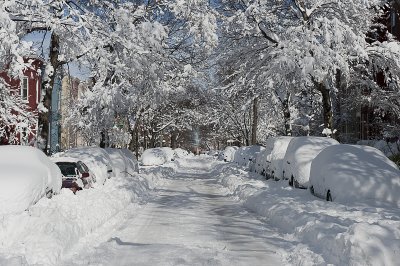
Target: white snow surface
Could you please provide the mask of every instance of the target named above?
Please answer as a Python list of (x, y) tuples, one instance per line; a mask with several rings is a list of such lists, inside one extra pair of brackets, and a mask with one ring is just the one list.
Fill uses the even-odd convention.
[(375, 201), (390, 203), (400, 207), (400, 172), (396, 164), (390, 160), (379, 150), (368, 146), (340, 144), (328, 147), (319, 153), (314, 159), (311, 165), (310, 180), (310, 186), (312, 186), (315, 194), (325, 198), (329, 189), (332, 196), (332, 200), (344, 203), (357, 201), (362, 202), (368, 201), (371, 205), (377, 202)]
[(329, 146), (339, 144), (336, 140), (326, 137), (320, 137), (309, 136), (305, 137), (295, 137), (290, 141), (286, 151), (285, 156), (283, 160), (283, 164), (284, 178), (289, 179), (293, 176), (295, 181), (301, 186), (307, 187), (309, 182), (310, 170), (312, 160), (325, 148)]
[(180, 148), (176, 148), (175, 150), (174, 148), (175, 157), (179, 158), (183, 158), (187, 157), (191, 155), (194, 155), (192, 154), (188, 151), (184, 149)]
[(146, 202), (149, 196), (149, 191), (157, 185), (163, 175), (170, 174), (173, 169), (167, 168), (161, 171), (115, 177), (106, 182), (104, 186), (78, 191), (75, 196), (70, 189), (62, 189), (60, 194), (52, 197), (52, 199), (43, 198), (25, 212), (18, 214), (1, 217), (0, 238), (0, 266), (19, 265), (60, 265), (61, 258), (66, 255), (79, 245), (87, 246), (87, 238), (98, 236), (110, 230), (117, 224), (129, 213), (134, 213), (140, 206)]
[(288, 242), (298, 244), (294, 245), (287, 244), (286, 250), (288, 254), (287, 259), (289, 265), (382, 265), (393, 266), (398, 265), (398, 255), (400, 251), (400, 210), (396, 207), (376, 207), (361, 203), (348, 202), (344, 205), (336, 202), (328, 202), (313, 196), (308, 190), (295, 189), (287, 185), (287, 180), (275, 181), (271, 179), (265, 181), (262, 176), (255, 173), (250, 173), (236, 167), (231, 163), (217, 167), (215, 172), (218, 176), (220, 183), (229, 189), (233, 197), (265, 219), (266, 226), (274, 228), (285, 237)]
[(114, 171), (111, 164), (111, 159), (108, 153), (103, 148), (95, 147), (80, 147), (78, 148), (74, 148), (61, 153), (55, 154), (54, 157), (71, 157), (79, 159), (87, 165), (89, 169), (93, 172), (96, 178), (96, 185), (100, 185), (104, 184), (106, 180), (110, 177), (108, 172), (111, 168), (113, 171), (112, 175), (115, 175)]
[(46, 195), (46, 192), (52, 190), (55, 194), (60, 192), (62, 181), (62, 176), (60, 170), (43, 152), (36, 148), (27, 146), (22, 146), (10, 145), (8, 146), (0, 146), (0, 185), (2, 188), (0, 192), (0, 221), (3, 215), (14, 214), (20, 213), (29, 208), (39, 200)]
[(105, 150), (108, 154), (110, 157), (111, 166), (112, 166), (115, 176), (121, 176), (132, 175), (136, 172), (138, 171), (138, 167), (137, 162), (134, 155), (131, 151), (127, 149), (109, 148), (105, 148)]

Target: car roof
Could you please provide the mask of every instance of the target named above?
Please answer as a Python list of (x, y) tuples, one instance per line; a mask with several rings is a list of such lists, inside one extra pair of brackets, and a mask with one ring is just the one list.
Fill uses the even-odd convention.
[(53, 162), (57, 163), (55, 162), (66, 162), (75, 163), (80, 161), (80, 159), (71, 157), (52, 157), (50, 158)]

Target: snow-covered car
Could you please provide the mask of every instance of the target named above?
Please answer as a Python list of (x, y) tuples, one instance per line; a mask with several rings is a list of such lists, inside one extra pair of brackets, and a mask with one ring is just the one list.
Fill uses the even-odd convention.
[(358, 201), (375, 201), (391, 203), (400, 206), (400, 172), (396, 164), (386, 157), (382, 152), (375, 148), (367, 146), (342, 144), (328, 147), (319, 153), (314, 159), (311, 165), (310, 178), (310, 191), (315, 195), (323, 198), (329, 201), (336, 201), (344, 203)]
[(233, 161), (239, 165), (244, 166), (249, 166), (250, 163), (255, 160), (258, 153), (264, 150), (264, 147), (263, 147), (259, 145), (253, 145), (251, 146), (244, 146), (239, 148), (235, 153)]
[(271, 178), (274, 178), (275, 180), (279, 180), (283, 178), (283, 165), (284, 159), (287, 149), (288, 146), (293, 137), (285, 136), (280, 136), (282, 137), (277, 137), (273, 139), (273, 148), (270, 155), (269, 160), (267, 160), (265, 170), (266, 168), (266, 172), (265, 174)]
[(141, 158), (142, 165), (147, 166), (161, 165), (174, 160), (174, 152), (171, 148), (165, 147), (162, 147), (158, 148), (153, 148), (145, 150), (142, 155)]
[(133, 154), (133, 153), (126, 149), (109, 148), (105, 148), (106, 151), (109, 155), (111, 160), (111, 164), (115, 175), (117, 176), (132, 175), (136, 172), (138, 171), (137, 166), (137, 162)]
[(78, 190), (86, 189), (91, 188), (96, 181), (94, 174), (89, 169), (83, 162), (76, 158), (68, 157), (52, 157), (51, 160), (60, 168), (62, 175), (62, 188), (70, 188), (74, 193)]
[(0, 215), (22, 212), (34, 204), (40, 199), (45, 196), (50, 197), (54, 194), (58, 194), (62, 185), (62, 175), (60, 169), (40, 150), (36, 148), (27, 146), (5, 145), (7, 146), (0, 146), (0, 184), (1, 188), (0, 195)]
[(275, 145), (275, 143), (278, 138), (268, 138), (266, 142), (265, 149), (260, 152), (257, 156), (255, 162), (255, 172), (266, 177), (268, 180), (271, 176), (270, 166), (271, 162), (271, 155)]
[(176, 158), (184, 158), (188, 156), (189, 156), (190, 152), (189, 154), (189, 151), (186, 150), (181, 148), (176, 148), (175, 150), (174, 148), (174, 153)]
[(296, 137), (291, 140), (287, 148), (283, 164), (283, 176), (285, 179), (289, 179), (289, 185), (293, 186), (297, 188), (307, 188), (309, 183), (310, 169), (312, 160), (325, 148), (330, 146), (339, 144), (340, 143), (331, 138), (323, 137), (305, 136), (307, 137)]
[(125, 157), (126, 161), (126, 167), (128, 174), (133, 175), (134, 172), (139, 172), (139, 167), (138, 162), (135, 156), (132, 151), (122, 148), (124, 149), (120, 149), (120, 150)]
[(75, 148), (65, 151), (57, 156), (76, 158), (80, 160), (85, 163), (94, 174), (96, 178), (97, 184), (104, 184), (108, 178), (110, 178), (115, 175), (112, 168), (111, 159), (107, 152), (103, 148), (97, 147), (78, 147), (80, 148)]
[(234, 156), (236, 152), (239, 148), (240, 147), (234, 146), (230, 146), (226, 147), (223, 153), (223, 160), (226, 162), (233, 162), (234, 158)]

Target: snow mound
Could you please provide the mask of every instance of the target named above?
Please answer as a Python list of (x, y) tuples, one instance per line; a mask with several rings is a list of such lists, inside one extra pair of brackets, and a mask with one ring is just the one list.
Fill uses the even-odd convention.
[(48, 193), (58, 194), (62, 185), (62, 175), (59, 168), (41, 151), (37, 148), (26, 146), (11, 146), (0, 146), (0, 185), (2, 188), (0, 192), (0, 216), (15, 213), (23, 212), (34, 204)]
[(163, 147), (159, 148), (153, 148), (145, 150), (142, 155), (141, 160), (143, 165), (146, 166), (152, 166), (161, 165), (171, 161), (174, 160), (174, 151), (170, 148), (166, 147)]
[(288, 179), (292, 179), (293, 185), (303, 187), (308, 187), (311, 163), (314, 158), (325, 148), (329, 146), (339, 144), (336, 140), (330, 138), (324, 137), (313, 137), (296, 137), (291, 140), (287, 148), (283, 161), (283, 172), (284, 178)]
[(61, 265), (61, 261), (65, 255), (73, 255), (73, 248), (79, 243), (86, 244), (86, 237), (107, 231), (111, 231), (123, 221), (124, 216), (134, 214), (136, 208), (145, 203), (150, 195), (148, 192), (173, 173), (176, 169), (168, 167), (153, 167), (150, 169), (146, 169), (143, 174), (137, 174), (117, 177), (109, 180), (102, 186), (90, 189), (79, 191), (75, 195), (68, 189), (62, 189), (60, 194), (56, 195), (50, 200), (46, 198), (41, 199), (27, 211), (14, 215), (8, 215), (1, 218), (0, 238), (0, 265)]
[(234, 160), (234, 156), (236, 152), (239, 148), (240, 147), (233, 146), (230, 146), (226, 147), (223, 153), (223, 158), (225, 162), (232, 162)]
[(126, 149), (120, 149), (120, 151), (124, 156), (126, 165), (126, 169), (127, 173), (132, 175), (135, 172), (139, 172), (139, 169), (138, 162), (135, 156), (130, 150)]
[(246, 207), (265, 218), (267, 224), (277, 229), (280, 234), (285, 234), (288, 239), (294, 239), (300, 243), (294, 248), (289, 250), (287, 259), (289, 265), (398, 265), (398, 253), (400, 249), (400, 216), (398, 207), (378, 208), (350, 202), (346, 205), (319, 199), (313, 196), (306, 190), (293, 189), (287, 186), (287, 182), (283, 180), (277, 182), (273, 180), (262, 181), (260, 175), (247, 172), (230, 164), (226, 164), (222, 167), (218, 166), (213, 173), (220, 181), (222, 185), (228, 189), (233, 197), (243, 202)]
[(81, 147), (77, 148), (74, 148), (66, 151), (63, 153), (55, 155), (57, 156), (61, 156), (77, 158), (78, 159), (85, 163), (94, 174), (95, 175), (97, 184), (104, 184), (107, 179), (113, 175), (113, 171), (111, 163), (111, 159), (108, 153), (104, 149), (97, 147)]
[(310, 184), (315, 195), (326, 198), (328, 190), (333, 201), (344, 202), (342, 203), (367, 200), (368, 202), (379, 201), (393, 203), (400, 207), (400, 172), (395, 164), (390, 160), (380, 151), (372, 147), (367, 146), (345, 145), (344, 144), (327, 147), (316, 156), (311, 165), (310, 180)]
[(105, 151), (109, 154), (111, 161), (111, 165), (113, 169), (115, 176), (119, 176), (132, 175), (136, 172), (138, 172), (138, 168), (137, 161), (134, 156), (132, 152), (127, 149), (107, 148), (105, 148)]

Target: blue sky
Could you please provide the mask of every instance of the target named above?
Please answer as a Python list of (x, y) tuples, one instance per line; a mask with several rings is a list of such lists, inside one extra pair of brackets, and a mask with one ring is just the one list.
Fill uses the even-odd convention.
[[(50, 39), (50, 34), (45, 32), (46, 31), (42, 31), (40, 32), (35, 32), (28, 34), (24, 36), (23, 40), (32, 42), (33, 44), (33, 48), (36, 54), (46, 59), (48, 59)], [(88, 79), (90, 75), (90, 71), (89, 69), (80, 67), (77, 63), (71, 62), (73, 63), (69, 63), (69, 67), (70, 75), (76, 77), (77, 77), (82, 80), (84, 80)], [(68, 68), (66, 67), (65, 71), (68, 71)]]

